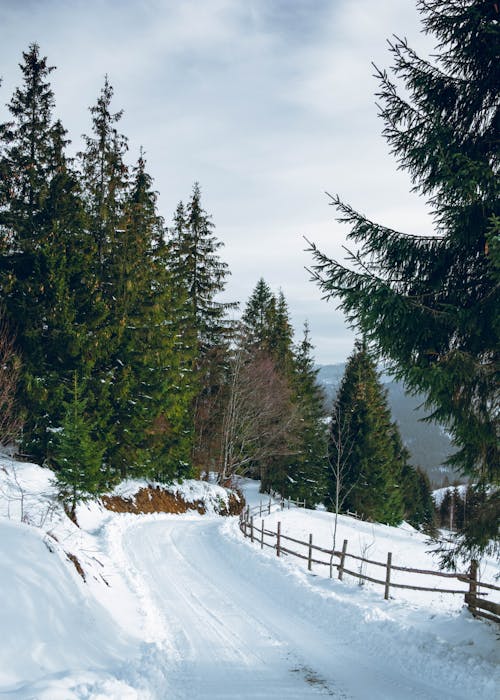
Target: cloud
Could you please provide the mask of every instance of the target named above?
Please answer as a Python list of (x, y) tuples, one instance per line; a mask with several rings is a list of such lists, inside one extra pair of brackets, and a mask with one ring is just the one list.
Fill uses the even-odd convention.
[(303, 268), (311, 262), (304, 250), (304, 234), (332, 256), (341, 256), (346, 232), (336, 222), (324, 190), (336, 193), (376, 220), (415, 232), (431, 228), (424, 204), (408, 192), (411, 186), (408, 176), (398, 171), (380, 134), (382, 127), (375, 105), (372, 60), (385, 67), (390, 61), (385, 41), (392, 33), (407, 34), (415, 48), (427, 51), (430, 41), (420, 34), (414, 0), (387, 0), (383, 4), (365, 0), (202, 0), (144, 0), (140, 2), (111, 0), (31, 1), (4, 0), (0, 5), (0, 63), (4, 81), (0, 95), (5, 103), (20, 79), (17, 64), (29, 43), (36, 40), (57, 70), (52, 76), (58, 112), (78, 148), (81, 134), (90, 130), (88, 107), (95, 102), (106, 72), (115, 88), (115, 108), (126, 110), (121, 125), (130, 142), (130, 156), (133, 160), (143, 144), (159, 195), (162, 213), (168, 221), (179, 199), (188, 198), (195, 179), (201, 182), (204, 206), (213, 216), (218, 234), (226, 244), (223, 254), (233, 269), (226, 296), (245, 302), (260, 275), (275, 287), (283, 287), (299, 336), (304, 319), (308, 316), (318, 358), (325, 362), (344, 360), (353, 340), (334, 304), (325, 304)]

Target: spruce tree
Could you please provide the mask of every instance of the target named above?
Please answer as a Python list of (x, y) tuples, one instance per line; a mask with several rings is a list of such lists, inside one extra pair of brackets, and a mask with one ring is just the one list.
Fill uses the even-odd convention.
[(258, 348), (262, 351), (270, 352), (271, 346), (272, 320), (275, 314), (276, 306), (276, 299), (269, 286), (262, 277), (260, 278), (247, 302), (244, 312), (242, 316), (242, 320), (246, 341), (249, 346)]
[(238, 304), (218, 301), (216, 297), (225, 289), (225, 283), (229, 272), (227, 264), (221, 260), (218, 252), (224, 244), (215, 237), (212, 219), (202, 207), (200, 186), (196, 183), (193, 188), (192, 196), (186, 206), (180, 203), (176, 212), (169, 242), (170, 268), (176, 288), (177, 298), (185, 300), (184, 307), (179, 312), (184, 333), (185, 349), (192, 354), (192, 363), (189, 369), (193, 399), (193, 423), (191, 431), (193, 438), (192, 461), (197, 469), (207, 471), (217, 458), (220, 441), (219, 429), (221, 424), (227, 369), (227, 350), (232, 328), (226, 314)]
[(300, 429), (298, 437), (297, 454), (293, 455), (287, 469), (288, 486), (284, 494), (299, 500), (305, 500), (308, 508), (325, 500), (328, 470), (327, 455), (327, 431), (324, 423), (325, 411), (325, 399), (324, 394), (317, 380), (318, 371), (315, 367), (312, 355), (313, 346), (310, 340), (309, 328), (307, 322), (304, 327), (304, 336), (295, 354), (292, 385), (294, 402), (296, 404), (300, 422)]
[(85, 400), (81, 398), (79, 383), (75, 372), (71, 400), (65, 403), (65, 415), (59, 430), (53, 434), (53, 459), (55, 466), (60, 498), (65, 502), (72, 517), (75, 517), (75, 507), (79, 501), (96, 495), (102, 488), (102, 469), (103, 449), (93, 437), (91, 426), (85, 414)]
[(120, 423), (115, 420), (114, 382), (124, 363), (120, 356), (123, 326), (117, 293), (118, 287), (123, 281), (120, 277), (120, 256), (123, 252), (121, 242), (124, 229), (124, 205), (128, 190), (128, 169), (124, 160), (128, 147), (126, 138), (118, 132), (117, 126), (123, 111), (112, 112), (113, 89), (106, 76), (104, 85), (94, 106), (90, 108), (92, 123), (92, 134), (84, 136), (85, 148), (79, 155), (81, 179), (83, 188), (87, 234), (93, 245), (94, 255), (89, 267), (94, 289), (94, 314), (89, 332), (91, 340), (88, 346), (91, 371), (86, 386), (88, 401), (87, 409), (106, 447), (105, 461), (109, 468), (109, 479), (124, 476), (123, 462), (119, 455), (120, 450), (119, 441)]
[(83, 228), (83, 215), (78, 182), (70, 162), (65, 155), (67, 140), (63, 126), (52, 118), (54, 99), (48, 78), (53, 68), (40, 56), (38, 46), (34, 43), (23, 56), (23, 85), (16, 90), (9, 105), (12, 121), (1, 126), (0, 135), (2, 149), (0, 159), (0, 288), (10, 326), (16, 329), (16, 343), (23, 360), (19, 397), (25, 415), (24, 448), (39, 458), (47, 457), (48, 429), (60, 424), (64, 382), (76, 370), (83, 372), (84, 362), (80, 348), (87, 334), (83, 331), (85, 314), (92, 305), (85, 269), (89, 259)]
[(131, 188), (124, 204), (124, 221), (115, 263), (115, 310), (119, 335), (115, 365), (115, 380), (111, 399), (115, 433), (116, 447), (112, 451), (114, 461), (124, 473), (152, 476), (166, 480), (185, 474), (189, 453), (189, 442), (186, 438), (186, 428), (192, 395), (189, 386), (190, 381), (183, 371), (189, 359), (183, 349), (176, 317), (180, 309), (175, 297), (172, 280), (168, 270), (168, 253), (164, 236), (163, 221), (157, 212), (152, 179), (145, 169), (145, 161), (142, 153), (131, 177)]
[(402, 460), (396, 449), (395, 432), (397, 428), (391, 419), (386, 396), (379, 379), (375, 365), (364, 343), (357, 342), (353, 355), (349, 358), (334, 405), (330, 429), (329, 454), (330, 469), (328, 479), (329, 507), (335, 509), (337, 503), (340, 509), (354, 511), (364, 518), (393, 525), (398, 525), (402, 521), (403, 510), (401, 482)]
[(229, 274), (228, 265), (220, 259), (218, 252), (223, 244), (214, 234), (214, 225), (210, 217), (201, 205), (201, 191), (199, 185), (195, 183), (191, 197), (185, 208), (181, 202), (176, 211), (170, 242), (172, 275), (185, 290), (187, 309), (192, 325), (196, 330), (196, 339), (200, 356), (207, 352), (212, 348), (224, 343), (228, 333), (227, 312), (235, 308), (237, 304), (218, 301), (215, 297), (225, 289), (226, 278)]
[(400, 165), (411, 174), (415, 191), (425, 196), (435, 218), (435, 235), (406, 235), (373, 222), (336, 198), (332, 199), (343, 221), (351, 226), (350, 240), (360, 245), (360, 250), (351, 256), (351, 267), (329, 259), (312, 246), (316, 262), (315, 275), (326, 295), (337, 297), (350, 322), (362, 332), (411, 390), (426, 394), (432, 417), (447, 424), (459, 449), (450, 461), (469, 474), (484, 497), (484, 511), (490, 513), (490, 520), (481, 519), (482, 530), (469, 521), (469, 534), (462, 532), (447, 560), (451, 564), (457, 556), (499, 550), (497, 498), (500, 475), (498, 428), (499, 309), (498, 260), (499, 182), (498, 178), (499, 122), (498, 87), (500, 83), (500, 16), (498, 4), (489, 0), (421, 0), (418, 5), (423, 17), (424, 31), (436, 37), (438, 54), (431, 62), (418, 56), (404, 40), (396, 39), (390, 46), (394, 61), (392, 72), (378, 71), (385, 136)]

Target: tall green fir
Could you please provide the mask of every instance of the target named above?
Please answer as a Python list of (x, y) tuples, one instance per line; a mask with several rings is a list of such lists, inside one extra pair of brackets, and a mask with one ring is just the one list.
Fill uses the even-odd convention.
[(184, 370), (191, 356), (182, 347), (182, 326), (177, 319), (183, 301), (177, 299), (169, 266), (168, 252), (163, 221), (157, 212), (157, 197), (151, 176), (147, 173), (145, 160), (142, 153), (131, 175), (130, 189), (124, 204), (123, 226), (114, 264), (115, 276), (115, 309), (119, 334), (116, 357), (113, 389), (111, 399), (116, 445), (110, 453), (123, 474), (153, 477), (163, 481), (187, 475), (190, 443), (187, 429), (191, 401), (190, 378)]
[(127, 428), (121, 421), (123, 417), (119, 415), (119, 391), (123, 389), (123, 381), (117, 393), (115, 383), (126, 361), (119, 356), (123, 353), (123, 331), (127, 324), (123, 322), (123, 281), (124, 262), (120, 259), (127, 254), (122, 247), (123, 237), (126, 232), (124, 216), (125, 203), (129, 190), (129, 169), (125, 162), (128, 145), (126, 137), (119, 133), (117, 126), (122, 116), (122, 111), (112, 112), (113, 89), (106, 75), (104, 85), (99, 94), (95, 105), (90, 108), (91, 120), (91, 135), (84, 135), (84, 150), (79, 153), (79, 167), (83, 193), (87, 235), (93, 246), (93, 254), (88, 273), (92, 280), (94, 291), (93, 317), (89, 322), (89, 341), (86, 348), (87, 360), (90, 370), (86, 383), (87, 409), (105, 449), (105, 460), (110, 481), (123, 477), (125, 473), (120, 447), (120, 437)]
[(327, 429), (325, 423), (325, 396), (317, 380), (318, 370), (315, 366), (312, 352), (314, 348), (310, 339), (309, 327), (306, 321), (304, 328), (304, 336), (295, 353), (293, 378), (292, 382), (294, 401), (297, 406), (300, 424), (297, 449), (297, 454), (292, 457), (287, 468), (287, 495), (299, 500), (304, 500), (309, 508), (325, 501), (327, 490), (328, 467), (327, 452)]
[(328, 490), (327, 503), (330, 509), (338, 512), (353, 511), (363, 518), (392, 525), (398, 525), (403, 519), (402, 457), (396, 448), (395, 433), (398, 427), (392, 422), (386, 395), (379, 378), (376, 367), (365, 343), (357, 342), (353, 353), (349, 359), (333, 407), (328, 450)]
[(38, 45), (34, 44), (23, 55), (21, 67), (23, 82), (16, 90), (8, 107), (12, 120), (0, 126), (0, 292), (8, 322), (15, 332), (18, 351), (23, 361), (19, 387), (19, 402), (25, 416), (24, 450), (41, 460), (47, 456), (49, 430), (59, 425), (64, 388), (73, 371), (85, 372), (81, 349), (86, 336), (85, 317), (91, 305), (91, 288), (86, 273), (90, 252), (85, 237), (83, 212), (78, 179), (65, 152), (68, 143), (66, 132), (60, 122), (53, 119), (54, 98), (49, 79), (52, 68), (40, 54)]
[(224, 291), (229, 271), (228, 266), (220, 257), (219, 252), (223, 245), (214, 232), (215, 227), (210, 216), (202, 207), (200, 186), (196, 182), (187, 205), (178, 204), (169, 238), (170, 268), (178, 299), (184, 299), (184, 307), (178, 310), (183, 332), (183, 339), (186, 350), (191, 352), (192, 361), (189, 370), (193, 398), (191, 433), (193, 437), (191, 460), (196, 471), (206, 473), (216, 464), (220, 444), (220, 429), (227, 376), (229, 343), (232, 332), (232, 323), (229, 315), (238, 305), (234, 303), (221, 301), (216, 297)]
[(72, 517), (75, 518), (75, 508), (80, 501), (96, 496), (102, 490), (103, 484), (102, 477), (103, 449), (96, 441), (92, 434), (92, 429), (85, 412), (85, 401), (80, 394), (80, 384), (75, 372), (70, 400), (64, 402), (65, 414), (60, 427), (53, 435), (52, 442), (52, 452), (60, 498), (62, 499)]
[(393, 60), (392, 70), (378, 70), (380, 112), (384, 125), (384, 135), (400, 166), (412, 177), (413, 191), (424, 197), (432, 214), (436, 230), (418, 235), (403, 234), (368, 219), (336, 196), (332, 202), (340, 214), (340, 220), (350, 226), (349, 240), (360, 248), (352, 253), (348, 265), (329, 258), (312, 245), (316, 278), (326, 296), (336, 297), (349, 320), (368, 340), (410, 390), (425, 394), (430, 415), (447, 426), (459, 450), (448, 460), (467, 474), (477, 489), (488, 517), (471, 518), (443, 558), (443, 564), (454, 566), (461, 559), (500, 553), (498, 494), (500, 484), (499, 393), (500, 304), (498, 279), (499, 193), (498, 162), (499, 145), (500, 15), (498, 3), (488, 0), (421, 0), (418, 4), (425, 33), (434, 37), (437, 48), (432, 60), (418, 56), (405, 40), (396, 38), (389, 44)]

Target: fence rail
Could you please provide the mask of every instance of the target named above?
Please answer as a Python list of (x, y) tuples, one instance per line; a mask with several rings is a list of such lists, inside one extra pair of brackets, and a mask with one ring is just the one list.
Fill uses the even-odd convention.
[[(392, 563), (392, 553), (388, 553), (386, 563), (347, 553), (348, 540), (344, 540), (342, 550), (329, 549), (313, 544), (313, 537), (311, 533), (307, 542), (284, 534), (281, 529), (281, 522), (277, 522), (277, 532), (265, 528), (264, 513), (270, 514), (273, 503), (271, 499), (263, 508), (262, 502), (250, 511), (249, 506), (240, 516), (240, 529), (245, 537), (249, 537), (251, 541), (260, 543), (261, 549), (269, 547), (275, 550), (278, 557), (283, 554), (293, 556), (308, 562), (308, 570), (311, 571), (313, 565), (329, 566), (331, 579), (335, 568), (338, 573), (338, 579), (342, 580), (344, 573), (357, 578), (362, 581), (368, 581), (384, 587), (384, 599), (389, 599), (391, 589), (402, 589), (464, 596), (466, 604), (473, 615), (500, 623), (500, 603), (482, 599), (490, 594), (480, 588), (499, 592), (500, 587), (479, 581), (477, 562), (473, 561), (468, 573), (453, 573), (399, 566)], [(392, 578), (392, 572), (404, 572), (419, 575), (432, 576), (457, 580), (468, 585), (468, 590), (460, 590), (414, 585), (396, 582)], [(363, 573), (362, 566), (368, 564), (385, 568), (385, 579), (380, 579)], [(359, 571), (354, 571), (346, 567), (346, 559), (357, 560), (361, 565)], [(293, 550), (287, 546), (283, 546), (283, 542), (289, 542), (306, 548), (307, 554)], [(313, 558), (313, 551), (328, 555), (328, 560)], [(260, 527), (255, 523), (256, 514), (259, 513)], [(283, 499), (280, 504), (282, 510), (285, 506)], [(334, 563), (334, 558), (339, 561)]]

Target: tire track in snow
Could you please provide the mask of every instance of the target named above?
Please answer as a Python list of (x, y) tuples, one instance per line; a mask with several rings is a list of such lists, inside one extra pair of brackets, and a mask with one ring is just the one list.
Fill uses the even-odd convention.
[[(370, 628), (356, 610), (344, 609), (342, 602), (322, 599), (306, 589), (282, 566), (249, 547), (248, 543), (222, 535), (221, 519), (205, 519), (165, 520), (140, 524), (125, 533), (123, 546), (135, 570), (142, 573), (148, 593), (166, 626), (165, 673), (170, 687), (158, 698), (202, 700), (286, 698), (290, 700), (308, 700), (320, 697), (331, 697), (344, 700), (454, 700), (466, 698), (468, 694), (452, 691), (443, 681), (437, 687), (411, 667), (412, 660), (400, 654), (393, 661), (382, 648), (376, 648), (364, 638), (370, 634)], [(318, 618), (318, 610), (325, 612), (327, 623)], [(389, 630), (381, 639), (388, 639)]]

